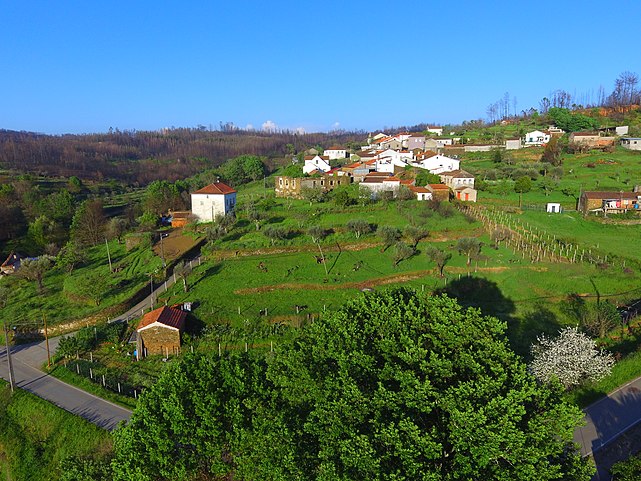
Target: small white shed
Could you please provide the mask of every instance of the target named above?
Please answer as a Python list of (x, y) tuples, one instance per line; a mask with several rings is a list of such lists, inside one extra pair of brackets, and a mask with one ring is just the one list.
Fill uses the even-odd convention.
[(546, 204), (546, 212), (549, 213), (561, 213), (562, 209), (560, 203), (550, 203), (552, 202)]

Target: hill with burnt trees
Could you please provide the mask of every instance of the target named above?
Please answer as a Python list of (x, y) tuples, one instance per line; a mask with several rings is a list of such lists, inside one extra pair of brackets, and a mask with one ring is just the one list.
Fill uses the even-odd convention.
[(59, 136), (4, 130), (0, 130), (0, 168), (11, 171), (67, 177), (76, 176), (82, 179), (100, 180), (109, 178), (133, 185), (145, 185), (154, 180), (168, 180), (173, 181), (187, 177), (206, 168), (216, 167), (228, 159), (243, 154), (250, 154), (274, 158), (296, 153), (314, 146), (328, 147), (333, 144), (358, 146), (364, 140), (365, 132), (340, 132), (300, 134), (288, 131), (276, 132), (208, 130), (201, 128), (178, 128), (159, 131), (112, 131), (101, 134), (63, 135)]

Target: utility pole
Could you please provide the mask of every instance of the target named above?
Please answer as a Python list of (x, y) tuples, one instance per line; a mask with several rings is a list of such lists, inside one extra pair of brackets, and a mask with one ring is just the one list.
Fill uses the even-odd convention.
[(46, 344), (47, 356), (47, 366), (48, 368), (51, 366), (50, 347), (49, 349), (48, 333), (47, 326), (46, 315), (43, 314), (44, 330)]
[(150, 309), (153, 310), (154, 303), (154, 299), (153, 280), (153, 273), (151, 273), (149, 274), (150, 278)]
[(12, 393), (15, 389), (15, 378), (14, 374), (10, 348), (9, 339), (9, 332), (7, 326), (6, 321), (3, 321), (4, 327), (6, 349), (7, 361), (8, 365), (10, 386)]
[(110, 254), (108, 242), (106, 238), (105, 237), (105, 242), (107, 250), (108, 259), (110, 272), (111, 273), (113, 272), (112, 268), (112, 264)]

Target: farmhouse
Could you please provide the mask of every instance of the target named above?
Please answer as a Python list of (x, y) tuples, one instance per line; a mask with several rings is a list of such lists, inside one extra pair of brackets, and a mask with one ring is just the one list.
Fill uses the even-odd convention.
[(448, 201), (450, 196), (450, 191), (449, 187), (443, 184), (429, 184), (424, 187), (432, 194), (432, 199), (439, 202)]
[(456, 170), (454, 171), (444, 172), (440, 174), (441, 181), (450, 188), (455, 189), (461, 187), (474, 187), (474, 181), (475, 179), (473, 175), (463, 170)]
[(437, 136), (442, 136), (443, 134), (443, 127), (437, 126), (428, 126), (427, 132), (432, 133), (439, 135)]
[(527, 132), (525, 136), (524, 145), (527, 146), (540, 146), (548, 143), (551, 137), (551, 133), (548, 131), (542, 132), (544, 131), (534, 130), (536, 131)]
[(616, 213), (625, 212), (631, 210), (636, 210), (641, 208), (641, 192), (623, 192), (601, 191), (584, 191), (581, 195), (578, 202), (578, 210), (586, 214), (590, 212), (606, 212)]
[(303, 167), (303, 173), (309, 174), (316, 170), (320, 172), (328, 172), (331, 168), (329, 161), (329, 157), (316, 155), (314, 156), (305, 156), (304, 159), (305, 163)]
[(641, 138), (622, 138), (621, 141), (621, 146), (629, 150), (641, 150)]
[(328, 157), (329, 160), (342, 159), (346, 158), (347, 154), (346, 156), (347, 151), (345, 148), (338, 146), (332, 146), (324, 151), (324, 156)]
[(422, 201), (432, 200), (433, 197), (432, 192), (425, 187), (415, 186), (411, 185), (413, 186), (409, 186), (410, 191), (412, 191), (416, 196), (417, 200)]
[(572, 132), (569, 137), (569, 143), (580, 144), (590, 147), (601, 147), (611, 145), (613, 145), (614, 141), (614, 137), (601, 137), (598, 132)]
[(460, 161), (440, 154), (432, 154), (434, 155), (422, 156), (411, 163), (411, 165), (417, 167), (428, 170), (432, 173), (437, 174), (449, 171), (458, 170), (460, 167)]
[(517, 137), (515, 138), (509, 138), (505, 140), (505, 149), (508, 150), (516, 150), (521, 149), (522, 145), (522, 143), (521, 138)]
[(275, 193), (276, 197), (289, 198), (302, 198), (303, 189), (319, 189), (325, 192), (333, 189), (341, 185), (349, 185), (353, 179), (347, 175), (339, 175), (337, 173), (328, 173), (321, 176), (305, 177), (297, 177), (279, 176), (275, 178)]
[(452, 189), (457, 200), (475, 202), (477, 201), (477, 191), (473, 188), (469, 186), (460, 186)]
[(177, 308), (165, 306), (154, 310), (144, 315), (138, 325), (137, 330), (137, 350), (139, 356), (158, 354), (166, 356), (179, 353), (181, 344), (181, 333), (183, 332), (187, 313)]
[(233, 211), (236, 203), (236, 191), (227, 185), (221, 182), (216, 182), (196, 191), (191, 194), (192, 214), (197, 222), (211, 222), (217, 217), (223, 216)]

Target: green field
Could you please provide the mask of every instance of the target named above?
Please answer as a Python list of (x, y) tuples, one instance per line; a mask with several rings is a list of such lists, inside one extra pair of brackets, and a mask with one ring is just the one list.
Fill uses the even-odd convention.
[(111, 438), (110, 434), (79, 417), (68, 413), (50, 403), (19, 389), (12, 395), (6, 383), (0, 381), (0, 469), (3, 479), (14, 480), (34, 480), (45, 481), (62, 479), (61, 462), (72, 458), (92, 460), (102, 460), (109, 456), (112, 450)]

